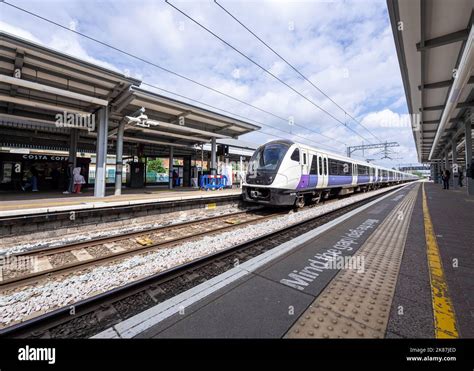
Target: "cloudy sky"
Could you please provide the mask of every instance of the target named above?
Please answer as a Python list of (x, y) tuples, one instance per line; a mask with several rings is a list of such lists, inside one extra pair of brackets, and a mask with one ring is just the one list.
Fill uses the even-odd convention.
[[(169, 92), (144, 86), (155, 92), (177, 98), (170, 91), (253, 120), (262, 127), (262, 132), (245, 135), (241, 139), (259, 144), (274, 139), (284, 137), (343, 154), (346, 146), (396, 140), (400, 145), (390, 155), (393, 159), (381, 159), (380, 149), (366, 152), (364, 157), (375, 159), (375, 163), (387, 166), (416, 162), (416, 151), (408, 120), (406, 102), (385, 0), (359, 0), (253, 1), (217, 0), (225, 8), (295, 67), (322, 91), (363, 125), (357, 123), (262, 44), (211, 0), (193, 1), (169, 0), (176, 6), (305, 96), (306, 100), (276, 79), (204, 30), (163, 1), (104, 1), (82, 0), (55, 1), (9, 0), (11, 3), (192, 79), (267, 111), (270, 115), (94, 42), (0, 3), (0, 29), (97, 64), (123, 72)], [(353, 157), (363, 158), (360, 152)], [(351, 128), (347, 128), (330, 115)], [(326, 114), (316, 104), (331, 114)]]

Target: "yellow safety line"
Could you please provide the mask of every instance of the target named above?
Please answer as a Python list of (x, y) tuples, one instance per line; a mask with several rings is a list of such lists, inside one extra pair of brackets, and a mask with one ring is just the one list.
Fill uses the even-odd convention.
[(452, 302), (448, 294), (448, 288), (443, 269), (441, 258), (428, 207), (425, 189), (425, 185), (423, 183), (423, 207), (425, 234), (426, 238), (428, 262), (430, 274), (430, 279), (434, 319), (435, 335), (436, 338), (457, 338), (459, 337), (454, 309)]

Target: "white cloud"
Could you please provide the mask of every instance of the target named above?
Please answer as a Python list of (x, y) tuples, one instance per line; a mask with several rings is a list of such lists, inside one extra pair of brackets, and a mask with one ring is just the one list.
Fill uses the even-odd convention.
[[(408, 162), (415, 162), (416, 156), (411, 130), (398, 130), (380, 125), (381, 120), (400, 119), (405, 111), (404, 93), (392, 35), (383, 0), (318, 2), (312, 1), (291, 2), (283, 1), (249, 2), (239, 3), (221, 0), (222, 4), (340, 105), (347, 110), (380, 138), (400, 142), (398, 149)], [(85, 2), (77, 0), (65, 2), (58, 6), (58, 2), (26, 3), (25, 8), (35, 11), (67, 26), (73, 22), (76, 29), (159, 65), (190, 77), (285, 118), (293, 116), (297, 125), (291, 127), (292, 133), (303, 136), (308, 142), (332, 146), (341, 153), (345, 151), (344, 146), (314, 133), (321, 130), (325, 135), (350, 145), (361, 144), (363, 139), (351, 132), (238, 54), (208, 34), (169, 6), (161, 2)], [(127, 68), (132, 75), (169, 90), (200, 100), (286, 131), (290, 129), (287, 121), (263, 113), (169, 74), (161, 70), (2, 5), (0, 17), (0, 29), (4, 30), (108, 68), (123, 71)], [(374, 137), (353, 121), (323, 95), (302, 79), (212, 2), (173, 1), (175, 4), (307, 96), (316, 103), (365, 137), (364, 142), (375, 141)], [(263, 142), (272, 137), (264, 134), (248, 134), (243, 139)], [(267, 131), (287, 138), (287, 134), (263, 127)]]
[(0, 20), (0, 29), (1, 31), (15, 35), (18, 37), (34, 42), (39, 44), (43, 43), (30, 32), (18, 26), (15, 26), (6, 22)]

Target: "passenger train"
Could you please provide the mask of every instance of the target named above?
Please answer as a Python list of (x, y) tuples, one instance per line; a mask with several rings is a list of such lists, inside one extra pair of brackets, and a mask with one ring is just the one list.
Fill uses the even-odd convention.
[(419, 178), (411, 174), (385, 168), (343, 156), (334, 154), (315, 148), (288, 140), (275, 140), (259, 147), (250, 159), (248, 170), (243, 187), (244, 200), (269, 205), (302, 207), (306, 204), (316, 203), (332, 195), (343, 195), (355, 192), (363, 192), (385, 186), (416, 180)]

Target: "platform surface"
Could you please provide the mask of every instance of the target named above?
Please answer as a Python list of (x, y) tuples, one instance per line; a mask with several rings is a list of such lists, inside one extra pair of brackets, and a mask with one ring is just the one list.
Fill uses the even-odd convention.
[(156, 187), (150, 187), (139, 189), (122, 189), (122, 195), (114, 196), (114, 189), (107, 189), (106, 196), (102, 198), (95, 198), (93, 195), (93, 190), (86, 191), (81, 194), (69, 194), (65, 195), (60, 192), (46, 192), (0, 193), (0, 217), (4, 216), (23, 215), (38, 213), (91, 208), (109, 206), (118, 206), (134, 204), (181, 200), (187, 199), (239, 195), (242, 193), (240, 188), (225, 189), (218, 191), (204, 191), (193, 188), (185, 188), (181, 187), (170, 190), (168, 188)]
[[(358, 212), (345, 214), (340, 221), (329, 227), (321, 227), (302, 236), (290, 243), (286, 243), (194, 288), (108, 329), (96, 337), (179, 338), (312, 338), (339, 337), (362, 338), (399, 338), (474, 337), (474, 238), (472, 224), (474, 201), (460, 191), (444, 191), (440, 185), (427, 182), (412, 184), (391, 194)], [(363, 261), (362, 270), (355, 266), (344, 269), (314, 269), (336, 249), (339, 257), (353, 257), (353, 262)], [(433, 255), (438, 250), (441, 262), (441, 271), (433, 266)], [(436, 290), (440, 282), (446, 290), (438, 296)], [(439, 296), (446, 300), (441, 306), (438, 301)], [(427, 209), (422, 208), (424, 196), (427, 203)], [(427, 222), (431, 222), (432, 230), (427, 230)], [(435, 278), (439, 271), (443, 273), (441, 278)]]

